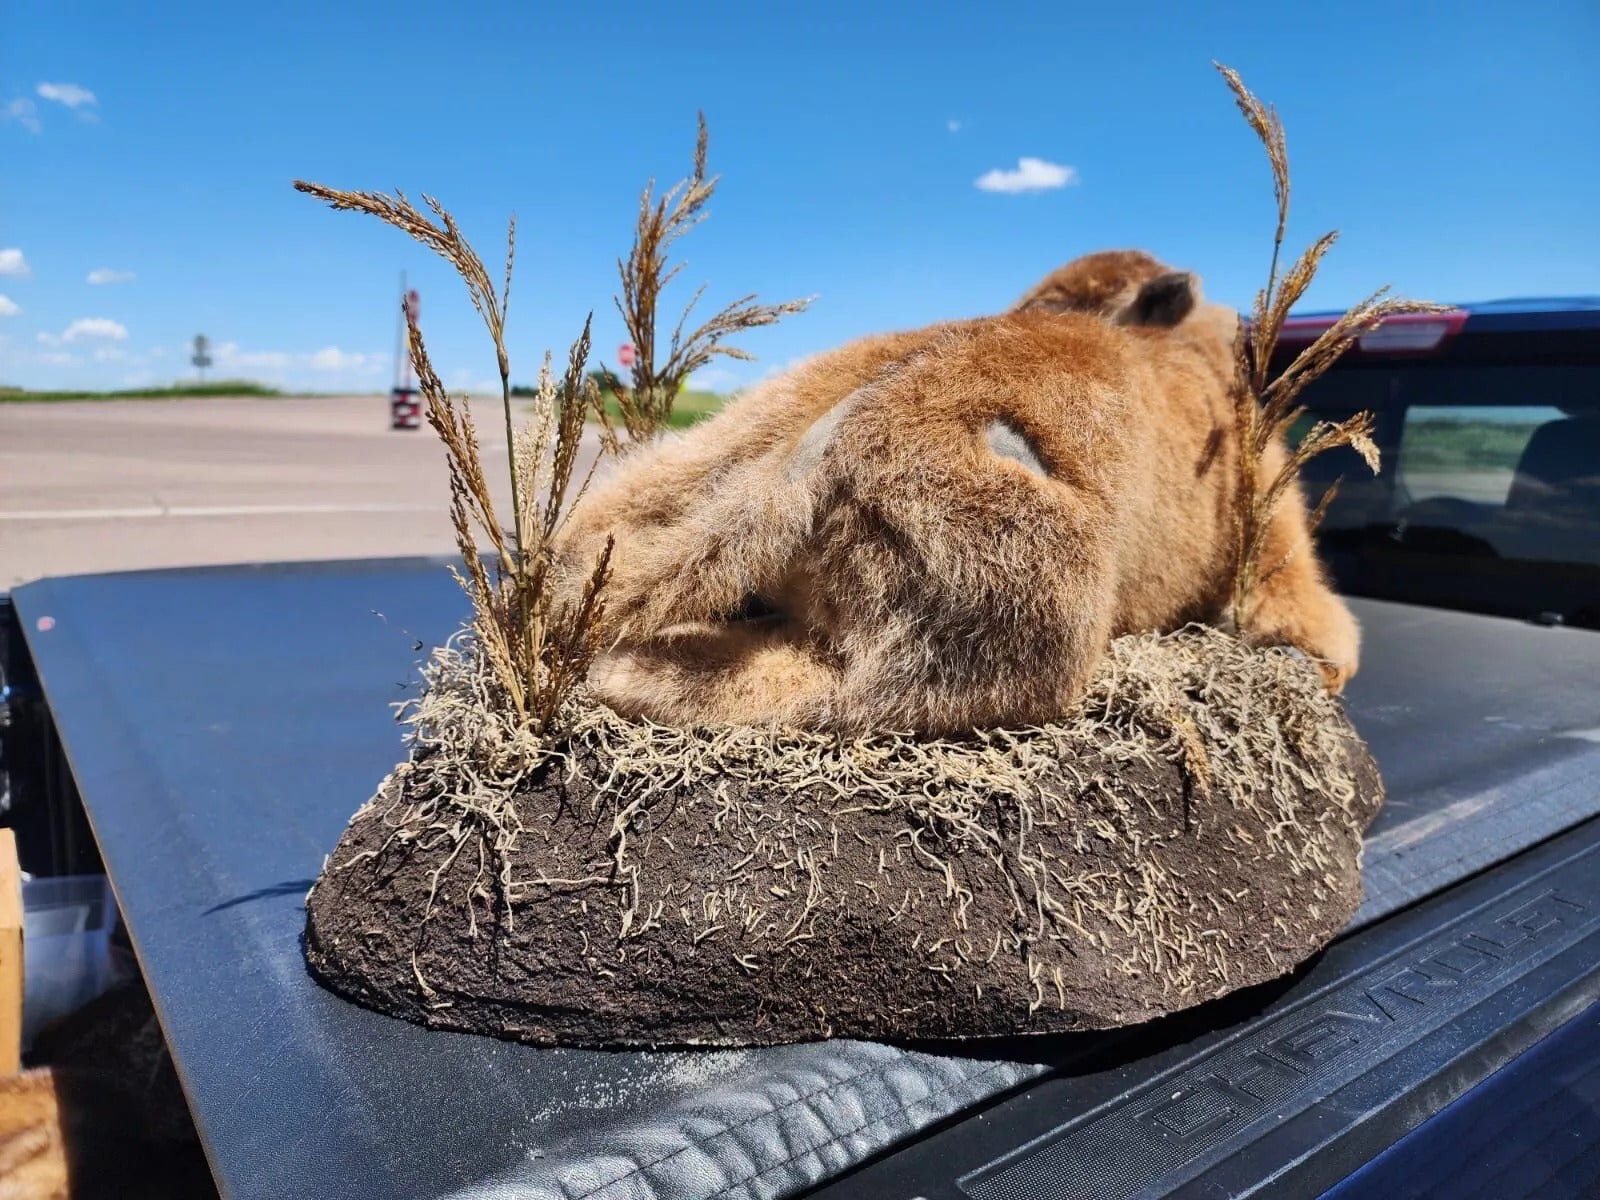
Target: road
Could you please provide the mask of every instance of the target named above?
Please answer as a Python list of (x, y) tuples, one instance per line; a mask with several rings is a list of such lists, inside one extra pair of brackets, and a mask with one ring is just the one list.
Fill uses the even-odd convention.
[[(452, 553), (455, 547), (447, 513), (448, 487), (442, 448), (431, 430), (391, 431), (386, 396), (306, 399), (235, 398), (0, 405), (0, 590), (45, 576), (167, 566)], [(478, 400), (473, 407), (500, 510), (509, 514), (509, 485), (500, 467), (506, 447), (499, 403)], [(591, 435), (580, 468), (592, 461), (599, 447)]]

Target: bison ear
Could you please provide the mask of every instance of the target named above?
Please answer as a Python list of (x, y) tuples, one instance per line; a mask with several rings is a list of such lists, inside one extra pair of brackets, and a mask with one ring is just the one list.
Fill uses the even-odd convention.
[(1186, 272), (1174, 272), (1159, 276), (1144, 285), (1134, 300), (1118, 317), (1118, 323), (1130, 325), (1172, 327), (1180, 323), (1195, 307), (1198, 284), (1194, 276)]

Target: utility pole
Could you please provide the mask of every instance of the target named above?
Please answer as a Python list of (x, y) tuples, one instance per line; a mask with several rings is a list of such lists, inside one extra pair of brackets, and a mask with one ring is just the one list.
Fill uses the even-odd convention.
[(402, 299), (402, 310), (397, 323), (396, 346), (394, 358), (394, 390), (402, 389), (402, 363), (407, 360), (407, 333), (405, 317), (405, 308), (409, 303), (407, 292), (407, 275), (403, 269), (400, 274), (400, 283), (399, 294)]
[(417, 398), (417, 391), (413, 381), (413, 365), (409, 353), (408, 323), (418, 321), (420, 313), (420, 298), (417, 292), (406, 288), (406, 275), (401, 271), (401, 291), (402, 303), (396, 347), (396, 382), (391, 393), (391, 429), (418, 429), (422, 423), (421, 405)]

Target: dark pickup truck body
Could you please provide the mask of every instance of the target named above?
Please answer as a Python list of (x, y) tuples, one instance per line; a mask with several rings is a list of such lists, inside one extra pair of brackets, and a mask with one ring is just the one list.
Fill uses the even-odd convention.
[(302, 898), (350, 816), (403, 751), (387, 707), (415, 685), (415, 660), (459, 625), (466, 606), (440, 561), (402, 560), (165, 571), (39, 581), (0, 601), (6, 714), (3, 768), (27, 870), (77, 871), (104, 859), (221, 1190), (230, 1197), (536, 1197), (607, 1200), (815, 1196), (990, 1200), (1054, 1197), (1395, 1195), (1594, 1196), (1600, 1167), (1600, 639), (1561, 614), (1541, 622), (1367, 599), (1353, 601), (1366, 633), (1363, 666), (1348, 694), (1350, 713), (1380, 762), (1391, 796), (1366, 842), (1364, 907), (1341, 939), (1290, 977), (1155, 1023), (1109, 1033), (919, 1046), (837, 1041), (746, 1051), (601, 1052), (546, 1049), (422, 1029), (342, 1002), (309, 979), (301, 956)]

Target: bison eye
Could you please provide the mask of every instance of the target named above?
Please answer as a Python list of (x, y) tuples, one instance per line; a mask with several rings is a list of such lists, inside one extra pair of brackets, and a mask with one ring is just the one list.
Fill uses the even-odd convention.
[(752, 593), (746, 595), (738, 607), (725, 618), (731, 622), (748, 621), (758, 621), (781, 615), (775, 607), (762, 597)]
[(985, 430), (987, 443), (992, 452), (999, 457), (1015, 461), (1034, 474), (1044, 477), (1048, 474), (1032, 442), (1022, 430), (1005, 419), (994, 419), (988, 425)]

